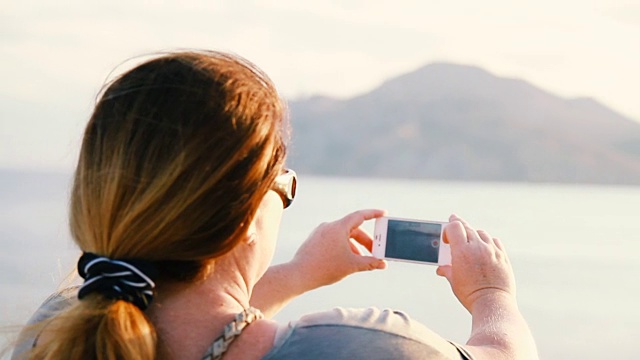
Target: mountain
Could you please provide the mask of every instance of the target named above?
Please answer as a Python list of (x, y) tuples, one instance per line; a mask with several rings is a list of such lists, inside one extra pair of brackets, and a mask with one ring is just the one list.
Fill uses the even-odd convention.
[(387, 81), (369, 93), (345, 100), (319, 96), (289, 102), (293, 135), (290, 147), (289, 165), (302, 173), (345, 176), (415, 178), (453, 180), (555, 182), (623, 184), (640, 184), (640, 124), (621, 115), (592, 99), (566, 99), (553, 95), (522, 80), (498, 77), (480, 68), (446, 63), (435, 63)]

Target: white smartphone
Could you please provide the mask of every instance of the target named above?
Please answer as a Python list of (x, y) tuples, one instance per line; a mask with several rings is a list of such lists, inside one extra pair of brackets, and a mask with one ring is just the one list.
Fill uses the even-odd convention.
[(440, 222), (389, 217), (376, 218), (375, 225), (373, 249), (372, 253), (375, 258), (435, 265), (451, 265), (451, 256), (449, 244), (443, 243), (443, 231), (445, 222)]

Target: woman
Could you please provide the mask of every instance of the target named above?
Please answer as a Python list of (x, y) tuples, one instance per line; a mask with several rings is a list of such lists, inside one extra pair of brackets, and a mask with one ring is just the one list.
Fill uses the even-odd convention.
[(534, 343), (516, 304), (514, 280), (509, 262), (499, 241), (452, 215), (444, 234), (452, 249), (452, 266), (438, 267), (438, 274), (448, 278), (457, 297), (473, 316), (473, 330), (466, 347), (449, 343), (402, 313), (372, 309), (356, 310), (337, 309), (324, 313), (310, 315), (283, 327), (268, 319), (293, 298), (305, 292), (335, 282), (355, 272), (386, 268), (385, 262), (359, 253), (350, 238), (371, 250), (372, 239), (359, 227), (363, 222), (384, 215), (382, 210), (359, 210), (339, 220), (318, 226), (289, 263), (270, 267), (281, 215), (295, 195), (295, 173), (284, 168), (287, 132), (285, 107), (272, 83), (257, 67), (238, 57), (216, 52), (182, 52), (167, 54), (145, 62), (116, 79), (102, 94), (85, 132), (71, 198), (70, 223), (73, 237), (83, 252), (77, 270), (84, 279), (83, 287), (66, 291), (47, 301), (36, 316), (37, 324), (24, 333), (22, 343), (31, 359), (213, 359), (224, 355), (224, 359), (363, 358), (474, 358), (479, 359), (536, 358)]

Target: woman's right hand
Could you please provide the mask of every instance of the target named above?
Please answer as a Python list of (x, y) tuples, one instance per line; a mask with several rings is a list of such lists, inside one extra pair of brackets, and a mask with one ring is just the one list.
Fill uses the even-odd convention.
[(437, 274), (447, 278), (455, 295), (472, 316), (472, 331), (465, 347), (475, 359), (490, 359), (494, 360), (511, 359), (538, 359), (536, 345), (530, 330), (517, 306), (514, 274), (509, 259), (501, 242), (482, 230), (475, 230), (465, 221), (453, 214), (444, 231), (444, 240), (451, 245), (452, 264), (438, 267)]
[(444, 233), (444, 241), (450, 244), (452, 259), (451, 265), (439, 266), (437, 270), (438, 275), (446, 277), (450, 284), (455, 295), (466, 309), (471, 312), (476, 301), (486, 295), (505, 294), (515, 299), (515, 279), (509, 259), (502, 244), (499, 239), (493, 237), (483, 230), (475, 230), (466, 221), (452, 214), (449, 219), (450, 223), (445, 226)]

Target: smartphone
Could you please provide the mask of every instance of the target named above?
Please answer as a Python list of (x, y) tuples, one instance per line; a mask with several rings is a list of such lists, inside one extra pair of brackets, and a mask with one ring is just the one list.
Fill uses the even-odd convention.
[(450, 246), (443, 242), (443, 231), (445, 222), (430, 221), (388, 217), (376, 218), (375, 225), (373, 249), (372, 253), (375, 258), (435, 265), (449, 265), (451, 261)]

